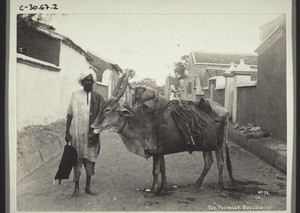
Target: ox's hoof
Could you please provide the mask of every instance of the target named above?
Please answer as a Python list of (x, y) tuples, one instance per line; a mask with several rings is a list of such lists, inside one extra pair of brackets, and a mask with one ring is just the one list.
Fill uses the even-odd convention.
[(158, 194), (163, 195), (164, 195), (168, 193), (168, 190), (163, 189), (159, 189)]
[(70, 196), (75, 197), (79, 197), (79, 189), (75, 189), (72, 195)]
[(188, 188), (192, 190), (199, 190), (201, 187), (202, 186), (196, 183), (192, 184), (187, 185)]
[(174, 190), (174, 187), (170, 185), (165, 185), (161, 187), (160, 190), (169, 191)]
[(148, 192), (150, 193), (145, 194), (145, 198), (154, 198), (155, 196), (156, 195), (152, 192)]
[(218, 187), (215, 189), (215, 193), (219, 193), (223, 192), (223, 188)]
[(169, 192), (174, 190), (175, 189), (171, 186), (169, 185), (165, 185), (161, 187), (161, 189), (160, 187), (158, 191), (159, 193), (160, 194), (168, 194)]
[(86, 188), (85, 193), (93, 196), (97, 195), (97, 193), (90, 190), (91, 189), (87, 189)]
[(216, 187), (215, 192), (217, 193), (221, 193), (223, 191), (224, 187), (223, 188), (223, 183), (218, 183), (218, 185)]

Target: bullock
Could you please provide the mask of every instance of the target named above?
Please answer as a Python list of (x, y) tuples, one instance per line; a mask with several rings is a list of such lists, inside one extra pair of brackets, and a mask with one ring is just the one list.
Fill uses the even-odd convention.
[[(169, 101), (155, 90), (148, 89), (144, 92), (139, 101), (139, 106), (135, 107), (131, 107), (121, 106), (118, 102), (124, 93), (130, 76), (130, 72), (126, 72), (119, 80), (110, 98), (106, 101), (91, 127), (93, 128), (96, 134), (104, 130), (112, 128), (117, 132), (128, 150), (145, 158), (153, 157), (153, 182), (151, 192), (145, 195), (147, 197), (152, 197), (159, 193), (172, 189), (167, 183), (165, 168), (165, 162), (164, 155), (177, 153), (187, 151), (191, 152), (196, 151), (202, 151), (204, 160), (204, 168), (195, 185), (199, 189), (205, 177), (213, 163), (212, 151), (215, 151), (219, 173), (219, 179), (216, 189), (219, 193), (223, 188), (223, 170), (224, 162), (223, 153), (224, 135), (228, 113), (224, 108), (212, 103), (212, 101), (206, 101), (206, 106), (211, 109), (211, 113), (206, 110), (201, 110), (194, 101), (186, 103), (191, 111), (196, 117), (196, 122), (200, 123), (200, 143), (192, 140), (194, 144), (187, 144), (186, 137), (180, 129), (177, 121), (173, 113), (178, 107), (174, 105), (174, 101)], [(227, 145), (225, 142), (226, 150), (226, 160), (228, 173), (232, 184), (234, 183), (234, 179), (232, 175), (232, 168)], [(212, 114), (218, 110), (223, 112), (221, 118)], [(161, 176), (161, 184), (159, 188), (158, 184), (158, 179), (160, 174)]]

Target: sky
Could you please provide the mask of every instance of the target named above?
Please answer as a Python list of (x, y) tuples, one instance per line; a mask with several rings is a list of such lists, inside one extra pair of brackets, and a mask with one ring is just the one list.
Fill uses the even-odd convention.
[(136, 76), (132, 81), (137, 81), (143, 78), (150, 78), (155, 79), (158, 85), (163, 85), (168, 74), (175, 75), (173, 70), (175, 62), (179, 61), (182, 55), (188, 55), (192, 51), (223, 52), (253, 53), (260, 43), (260, 34), (259, 27), (270, 21), (280, 14), (172, 14), (168, 14), (54, 14), (47, 23), (55, 27), (57, 32), (68, 37), (84, 49), (107, 61), (118, 64), (123, 70), (129, 68), (136, 71)]

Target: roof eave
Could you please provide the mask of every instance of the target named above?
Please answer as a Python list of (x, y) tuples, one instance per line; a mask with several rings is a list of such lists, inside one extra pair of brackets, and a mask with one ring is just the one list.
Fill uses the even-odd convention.
[(123, 73), (123, 71), (119, 66), (118, 64), (112, 64), (111, 62), (111, 65), (114, 69), (120, 73)]
[(283, 27), (282, 25), (278, 27), (273, 31), (273, 33), (268, 36), (259, 46), (255, 51), (256, 52), (259, 54), (261, 54), (263, 52), (277, 40), (281, 37), (283, 36)]

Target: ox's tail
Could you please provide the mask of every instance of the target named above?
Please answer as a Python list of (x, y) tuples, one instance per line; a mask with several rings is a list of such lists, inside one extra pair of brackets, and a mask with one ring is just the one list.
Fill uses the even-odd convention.
[(232, 170), (232, 166), (229, 154), (229, 152), (228, 147), (226, 142), (226, 162), (227, 168), (231, 182), (232, 183), (234, 183), (233, 173)]
[(229, 153), (228, 144), (228, 123), (226, 120), (226, 128), (224, 130), (224, 136), (226, 137), (224, 137), (226, 149), (226, 160), (227, 170), (229, 174), (230, 179), (232, 184), (234, 184), (235, 181), (233, 177), (232, 166), (230, 157)]

